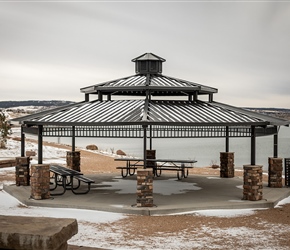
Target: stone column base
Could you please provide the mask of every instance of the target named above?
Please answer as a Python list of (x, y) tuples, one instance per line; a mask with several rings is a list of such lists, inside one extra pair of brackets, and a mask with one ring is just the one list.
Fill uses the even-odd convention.
[(262, 199), (263, 197), (263, 192), (262, 171), (262, 166), (258, 165), (244, 165), (244, 175), (243, 196), (243, 200), (257, 201)]
[(50, 174), (49, 165), (41, 164), (31, 165), (31, 198), (36, 199), (34, 200), (49, 199), (50, 197)]
[(283, 159), (281, 158), (275, 158), (269, 157), (268, 160), (268, 185), (269, 187), (278, 188), (282, 188), (282, 181), (283, 163)]
[(220, 152), (220, 177), (223, 178), (233, 178), (234, 176), (234, 152)]
[(153, 207), (153, 171), (144, 169), (145, 170), (138, 170), (137, 173), (137, 207)]
[[(156, 159), (156, 150), (146, 150), (147, 159)], [(154, 168), (156, 164), (156, 162), (148, 160), (147, 162), (146, 169), (147, 167), (150, 168)]]
[(15, 172), (16, 184), (18, 186), (29, 186), (30, 184), (30, 157), (16, 157), (16, 168), (15, 166), (16, 174)]
[(70, 169), (81, 172), (80, 167), (80, 151), (67, 151), (66, 161), (67, 163), (67, 167)]

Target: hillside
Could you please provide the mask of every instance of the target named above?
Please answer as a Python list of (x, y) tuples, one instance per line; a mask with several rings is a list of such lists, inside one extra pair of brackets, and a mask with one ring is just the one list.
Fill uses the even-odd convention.
[(74, 102), (69, 101), (51, 100), (47, 101), (35, 100), (30, 100), (26, 101), (0, 101), (0, 108), (4, 108), (4, 109), (17, 107), (28, 106), (44, 107), (59, 106), (67, 105), (72, 103)]
[(256, 112), (267, 115), (272, 116), (283, 119), (290, 120), (290, 109), (280, 108), (245, 108), (245, 109)]

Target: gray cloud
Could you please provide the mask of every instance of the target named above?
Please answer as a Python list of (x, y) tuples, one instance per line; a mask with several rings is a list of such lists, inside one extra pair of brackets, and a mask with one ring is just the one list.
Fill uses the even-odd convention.
[(22, 3), (0, 3), (0, 84), (1, 100), (18, 99), (58, 99), (79, 100), (84, 97), (78, 91), (82, 87), (124, 76), (134, 74), (134, 66), (131, 59), (145, 52), (153, 52), (168, 60), (164, 63), (164, 74), (202, 83), (219, 89), (216, 99), (223, 102), (239, 106), (271, 106), (290, 107), (290, 103), (286, 98), (289, 93), (289, 84), (290, 52), (288, 43), (290, 39), (290, 3), (260, 2), (252, 3), (238, 2), (224, 3), (196, 2), (188, 3), (136, 2), (132, 3), (68, 2), (54, 3), (50, 2)]

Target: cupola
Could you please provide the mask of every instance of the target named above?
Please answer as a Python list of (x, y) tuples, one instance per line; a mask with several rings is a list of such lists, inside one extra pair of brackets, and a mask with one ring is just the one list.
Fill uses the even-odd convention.
[(162, 63), (166, 61), (166, 60), (152, 53), (146, 53), (136, 58), (132, 59), (132, 62), (135, 62), (135, 68), (136, 74), (148, 74), (146, 73), (153, 74), (162, 73)]

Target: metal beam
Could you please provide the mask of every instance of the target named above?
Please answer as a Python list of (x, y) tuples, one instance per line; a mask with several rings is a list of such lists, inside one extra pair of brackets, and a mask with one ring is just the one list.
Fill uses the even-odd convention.
[(24, 126), (20, 127), (22, 128), (24, 134), (27, 133), (27, 134), (31, 134), (38, 135), (38, 128), (36, 127), (29, 127)]
[(274, 134), (274, 144), (273, 147), (274, 145), (273, 150), (273, 157), (276, 158), (278, 157), (278, 131), (277, 134)]
[(226, 137), (225, 146), (225, 152), (229, 152), (229, 128), (230, 127), (226, 126), (226, 135), (225, 139)]
[(256, 128), (255, 126), (251, 126), (251, 165), (256, 165)]
[(152, 125), (150, 125), (150, 129), (149, 133), (150, 131), (150, 136), (149, 140), (150, 144), (150, 150), (152, 150)]
[(21, 126), (21, 157), (24, 157), (25, 155), (25, 135), (23, 130), (23, 126)]
[(147, 159), (146, 161), (147, 157), (147, 126), (143, 126), (143, 133), (144, 131), (143, 138), (143, 151), (144, 165), (144, 169), (146, 169), (147, 163)]
[(74, 153), (75, 149), (75, 126), (72, 126), (72, 150)]
[(43, 162), (43, 138), (42, 134), (43, 130), (43, 126), (41, 125), (39, 125), (38, 128), (38, 164), (42, 164)]

